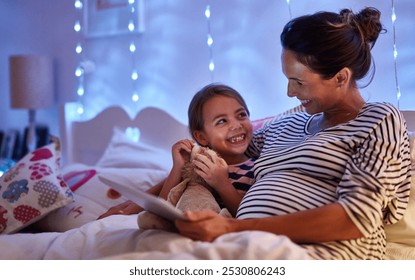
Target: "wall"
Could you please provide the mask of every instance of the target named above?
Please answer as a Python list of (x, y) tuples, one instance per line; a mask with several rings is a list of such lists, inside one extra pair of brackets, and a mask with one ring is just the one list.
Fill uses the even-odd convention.
[[(209, 51), (207, 44), (207, 22), (204, 13), (207, 1), (183, 0), (145, 0), (145, 33), (138, 35), (126, 35), (91, 39), (81, 38), (74, 32), (73, 25), (81, 14), (74, 9), (73, 1), (53, 0), (26, 1), (22, 0), (0, 0), (0, 35), (2, 39), (0, 53), (0, 130), (12, 127), (23, 127), (27, 119), (27, 111), (10, 109), (9, 96), (8, 56), (15, 54), (40, 53), (48, 54), (54, 58), (56, 70), (56, 92), (58, 104), (77, 100), (74, 70), (80, 60), (74, 51), (76, 43), (81, 40), (85, 47), (84, 60), (94, 65), (94, 71), (86, 75), (86, 92), (84, 97), (85, 113), (81, 118), (90, 118), (103, 108), (113, 105), (121, 105), (133, 115), (144, 107), (153, 106), (165, 109), (182, 122), (186, 122), (186, 110), (192, 95), (202, 86), (212, 81), (224, 82), (234, 87), (242, 93), (250, 107), (253, 119), (277, 113), (295, 105), (299, 102), (286, 96), (286, 79), (281, 72), (279, 35), (284, 24), (292, 17), (321, 10), (338, 11), (346, 6), (357, 11), (366, 6), (375, 6), (383, 12), (383, 22), (389, 33), (382, 34), (373, 50), (377, 70), (375, 78), (370, 86), (361, 91), (368, 101), (384, 100), (397, 104), (393, 54), (393, 30), (391, 18), (391, 1), (359, 0), (342, 1), (324, 0), (313, 1), (291, 0), (288, 7), (286, 0), (258, 0), (254, 1), (232, 0), (211, 0), (211, 31), (214, 41), (212, 50), (215, 64), (213, 80), (208, 69)], [(399, 104), (400, 109), (415, 109), (415, 81), (412, 76), (415, 71), (415, 36), (410, 35), (414, 26), (413, 14), (415, 10), (411, 0), (400, 0), (394, 5), (398, 18), (396, 24), (396, 40), (399, 53), (398, 60), (398, 77), (402, 95)], [(137, 48), (135, 58), (139, 75), (136, 87), (141, 99), (137, 103), (131, 100), (134, 87), (130, 77), (133, 62), (128, 47), (132, 39), (136, 40)], [(59, 134), (58, 106), (38, 112), (38, 120), (49, 125), (53, 133)]]

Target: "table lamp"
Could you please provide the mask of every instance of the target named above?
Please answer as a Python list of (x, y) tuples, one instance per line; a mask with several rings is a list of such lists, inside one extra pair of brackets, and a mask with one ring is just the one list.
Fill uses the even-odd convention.
[(26, 141), (27, 151), (33, 151), (36, 147), (36, 109), (45, 108), (51, 106), (54, 102), (53, 69), (52, 60), (48, 57), (36, 55), (19, 55), (9, 57), (10, 75), (10, 81), (11, 107), (17, 109), (29, 109), (29, 124)]

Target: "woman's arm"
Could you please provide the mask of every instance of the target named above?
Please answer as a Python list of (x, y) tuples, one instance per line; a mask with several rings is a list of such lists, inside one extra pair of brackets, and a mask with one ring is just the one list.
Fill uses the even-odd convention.
[(249, 219), (244, 220), (225, 218), (210, 211), (190, 212), (185, 213), (189, 217), (189, 221), (176, 220), (176, 226), (181, 234), (195, 240), (212, 241), (221, 235), (232, 232), (236, 232), (248, 230), (256, 230), (269, 232), (280, 235), (284, 235), (290, 238), (293, 242), (302, 243), (327, 242), (326, 241), (356, 239), (364, 236), (353, 223), (342, 206), (336, 202), (325, 206), (313, 209), (280, 216), (275, 216), (263, 218)]

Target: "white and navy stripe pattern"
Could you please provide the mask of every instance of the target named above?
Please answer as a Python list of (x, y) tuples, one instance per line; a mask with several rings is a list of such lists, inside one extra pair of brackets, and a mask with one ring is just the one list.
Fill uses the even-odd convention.
[(260, 155), (255, 164), (254, 169), (256, 180), (243, 199), (238, 210), (237, 218), (241, 219), (258, 218), (291, 213), (314, 208), (336, 202), (340, 203), (364, 236), (358, 240), (329, 242), (320, 244), (308, 244), (303, 246), (308, 249), (310, 256), (317, 259), (380, 259), (384, 257), (386, 243), (383, 223), (396, 223), (403, 215), (409, 198), (410, 182), (410, 164), (409, 143), (404, 120), (398, 109), (388, 103), (366, 103), (356, 118), (350, 122), (329, 128), (313, 135), (306, 130), (312, 117), (304, 112), (291, 115), (279, 120), (256, 132), (248, 153), (252, 156)]

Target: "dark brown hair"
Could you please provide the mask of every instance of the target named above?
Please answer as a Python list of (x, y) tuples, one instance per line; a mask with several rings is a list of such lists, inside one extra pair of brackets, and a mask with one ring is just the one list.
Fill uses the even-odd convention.
[(194, 96), (191, 101), (189, 105), (188, 111), (188, 115), (189, 131), (193, 138), (193, 131), (203, 131), (204, 129), (203, 108), (206, 102), (216, 96), (224, 96), (233, 98), (239, 102), (244, 108), (249, 116), (249, 111), (247, 106), (243, 98), (239, 93), (239, 92), (229, 86), (222, 84), (217, 83), (213, 83), (207, 85), (198, 91)]
[[(336, 75), (339, 71), (345, 67), (349, 68), (352, 72), (352, 78), (354, 82), (358, 81), (366, 76), (371, 68), (372, 64), (371, 50), (375, 43), (380, 33), (385, 30), (380, 21), (381, 12), (372, 7), (368, 7), (355, 14), (349, 9), (342, 9), (339, 14), (330, 12), (320, 12), (310, 15), (301, 16), (290, 21), (285, 25), (280, 37), (283, 48), (294, 52), (298, 61), (305, 65), (312, 71), (321, 75), (322, 79), (329, 79)], [(373, 63), (373, 70), (366, 86), (370, 83), (374, 75), (375, 69)]]

